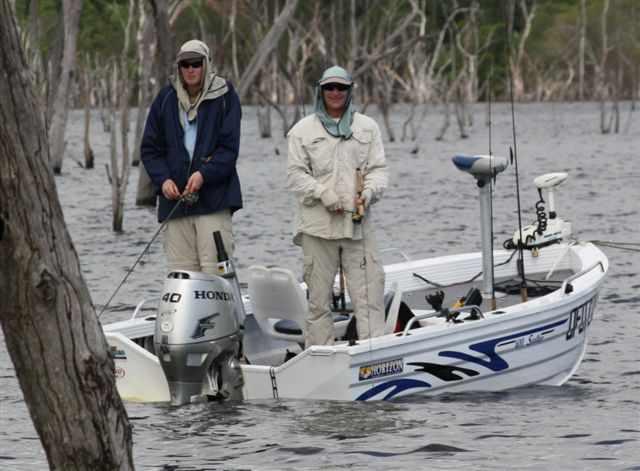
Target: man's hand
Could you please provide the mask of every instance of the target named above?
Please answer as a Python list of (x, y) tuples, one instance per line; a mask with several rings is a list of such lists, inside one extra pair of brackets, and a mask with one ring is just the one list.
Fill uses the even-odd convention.
[(328, 211), (332, 212), (343, 213), (343, 208), (338, 196), (334, 191), (330, 189), (326, 189), (323, 193), (321, 197), (321, 201), (322, 203)]
[(176, 200), (180, 198), (180, 193), (177, 186), (173, 180), (169, 179), (163, 183), (162, 188), (162, 192), (165, 197), (170, 200)]
[(203, 179), (202, 175), (198, 170), (192, 174), (187, 183), (184, 193), (188, 195), (189, 194), (197, 193), (203, 184)]

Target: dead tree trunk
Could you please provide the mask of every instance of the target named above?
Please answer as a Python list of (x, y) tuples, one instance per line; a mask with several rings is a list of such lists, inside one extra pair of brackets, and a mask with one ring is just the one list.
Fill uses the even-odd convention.
[[(254, 9), (252, 17), (258, 23), (254, 29), (254, 42), (258, 47), (238, 82), (237, 91), (241, 100), (251, 91), (251, 87), (259, 73), (263, 73), (259, 86), (254, 87), (258, 105), (257, 115), (261, 137), (271, 137), (271, 117), (269, 111), (270, 107), (274, 109), (282, 119), (283, 133), (286, 134), (299, 117), (298, 95), (300, 91), (295, 82), (295, 67), (303, 68), (306, 59), (301, 48), (301, 38), (311, 27), (303, 28), (292, 20), (298, 0), (287, 0), (281, 12), (274, 11), (275, 20), (265, 35), (264, 31), (269, 23), (269, 12), (268, 5), (264, 4), (262, 10)], [(286, 58), (281, 59), (275, 50), (282, 36), (288, 30), (288, 34)], [(289, 118), (288, 106), (292, 101), (294, 105), (293, 119)], [(315, 14), (311, 23), (315, 25), (316, 18)], [(298, 58), (299, 52), (303, 57)], [(292, 26), (288, 28), (291, 22)]]
[(132, 161), (132, 166), (138, 166), (140, 161), (140, 145), (150, 97), (151, 67), (151, 55), (150, 51), (153, 40), (154, 29), (150, 10), (147, 2), (140, 2), (139, 7), (139, 27), (137, 33), (138, 78), (138, 112), (136, 117), (135, 134)]
[(108, 115), (109, 99), (109, 87), (110, 63), (108, 62), (103, 66), (98, 56), (95, 56), (95, 64), (94, 68), (95, 80), (95, 89), (97, 105), (102, 126), (103, 132), (109, 132), (109, 119)]
[(450, 91), (448, 91), (443, 94), (442, 102), (443, 106), (443, 118), (444, 116), (443, 124), (438, 133), (436, 137), (436, 141), (440, 141), (444, 139), (444, 136), (450, 124)]
[(84, 114), (84, 132), (83, 136), (84, 152), (84, 168), (89, 169), (94, 168), (94, 153), (90, 141), (91, 104), (91, 90), (92, 90), (90, 66), (91, 61), (89, 56), (87, 53), (83, 69), (81, 72), (81, 76), (78, 82), (80, 91), (79, 93), (81, 105), (83, 106)]
[(123, 203), (120, 197), (121, 192), (120, 189), (122, 185), (120, 180), (119, 173), (117, 146), (117, 135), (116, 116), (118, 96), (118, 66), (114, 61), (112, 72), (111, 107), (109, 118), (110, 138), (110, 165), (106, 165), (107, 176), (111, 185), (112, 215), (112, 229), (116, 232), (121, 232), (123, 224)]
[(68, 110), (68, 102), (69, 88), (75, 67), (75, 61), (78, 23), (83, 0), (63, 0), (64, 34), (64, 44), (61, 76), (56, 85), (53, 101), (53, 111), (49, 128), (49, 141), (51, 164), (55, 174), (60, 174), (65, 147), (65, 133)]
[(602, 39), (601, 54), (596, 69), (596, 80), (598, 93), (600, 101), (600, 125), (601, 133), (606, 134), (610, 132), (613, 120), (613, 115), (607, 116), (607, 102), (610, 97), (609, 86), (607, 78), (607, 57), (611, 49), (608, 44), (607, 21), (607, 17), (609, 6), (609, 0), (605, 0), (603, 4), (603, 8), (600, 20)]
[[(171, 69), (172, 60), (170, 26), (167, 0), (149, 0), (144, 2), (144, 16), (149, 24), (149, 28), (156, 33), (152, 35), (143, 29), (142, 38), (145, 43), (140, 46), (141, 52), (151, 50), (151, 42), (155, 40), (155, 85), (150, 93), (156, 93), (159, 88), (167, 83)], [(139, 206), (156, 206), (156, 191), (144, 167), (139, 164), (139, 174), (135, 202)], [(146, 108), (147, 103), (140, 101), (138, 111), (140, 118), (137, 122), (142, 123), (146, 117), (147, 112)], [(141, 68), (140, 83), (141, 88), (149, 86), (150, 77), (145, 78), (145, 72)], [(143, 132), (142, 127), (137, 131), (136, 150), (136, 155), (139, 155), (139, 143)], [(144, 57), (140, 56), (142, 67)], [(145, 28), (144, 22), (142, 28)]]
[(238, 62), (238, 57), (237, 30), (236, 26), (237, 14), (237, 2), (233, 1), (231, 7), (231, 11), (229, 15), (229, 33), (231, 37), (231, 54), (232, 68), (234, 80), (240, 77), (240, 74)]
[(586, 29), (587, 24), (586, 7), (586, 0), (580, 0), (580, 26), (579, 39), (578, 66), (578, 100), (583, 101), (584, 96), (585, 61)]
[[(527, 4), (524, 0), (517, 0), (521, 10), (524, 22), (524, 26), (519, 38), (513, 59), (510, 63), (515, 99), (522, 100), (526, 99), (525, 90), (523, 66), (523, 61), (525, 53), (525, 44), (531, 32), (532, 23), (537, 11), (537, 0), (532, 0), (529, 11)], [(513, 16), (508, 20), (512, 22), (508, 26), (509, 31), (513, 32)], [(513, 39), (511, 34), (508, 36), (510, 44)], [(513, 9), (513, 13), (515, 13), (515, 5), (512, 5)]]
[(151, 96), (151, 47), (155, 31), (151, 10), (148, 2), (140, 2), (140, 26), (138, 30), (138, 58), (140, 65), (138, 69), (139, 73), (138, 88), (138, 112), (136, 119), (135, 137), (134, 141), (132, 165), (138, 168), (138, 185), (136, 189), (136, 206), (156, 206), (156, 192), (144, 166), (140, 164), (140, 144), (144, 130), (144, 125)]
[(60, 79), (60, 72), (63, 55), (64, 37), (64, 15), (59, 15), (52, 46), (46, 64), (46, 75), (43, 81), (43, 99), (46, 104), (45, 111), (46, 115), (45, 124), (49, 129), (54, 108), (53, 102), (57, 83)]
[(386, 60), (382, 60), (373, 68), (372, 72), (377, 86), (374, 91), (379, 112), (382, 114), (384, 126), (387, 132), (387, 135), (390, 142), (395, 142), (395, 133), (391, 124), (390, 116), (394, 78), (388, 65)]
[(38, 27), (38, 4), (37, 0), (29, 0), (29, 13), (26, 31), (25, 47), (30, 69), (33, 73), (35, 82), (36, 95), (38, 100), (37, 104), (40, 109), (46, 110), (46, 95), (45, 91), (46, 79), (45, 68), (43, 64), (43, 57), (41, 52), (38, 47), (40, 37)]
[(255, 94), (254, 102), (257, 103), (256, 109), (257, 113), (258, 123), (260, 135), (261, 138), (267, 138), (271, 137), (271, 109), (270, 105), (265, 103), (265, 101), (257, 91)]
[(156, 53), (155, 68), (156, 85), (159, 89), (167, 83), (171, 71), (172, 59), (172, 48), (171, 33), (169, 15), (169, 8), (167, 0), (147, 0), (153, 12), (154, 24), (156, 32)]
[(20, 43), (17, 20), (11, 2), (0, 2), (0, 69), (13, 79), (0, 82), (0, 154), (0, 297), (11, 302), (0, 303), (0, 321), (7, 345), (26, 404), (45, 451), (51, 469), (77, 470), (98, 469), (133, 470), (131, 427), (115, 385), (114, 366), (87, 289), (70, 235), (67, 231), (48, 160), (48, 146), (44, 126), (39, 114), (25, 56)]
[(277, 45), (280, 38), (285, 31), (288, 23), (293, 16), (299, 0), (287, 0), (283, 9), (280, 14), (275, 20), (271, 28), (253, 57), (245, 69), (237, 87), (237, 93), (241, 101), (248, 91), (251, 84), (256, 76), (263, 67), (268, 58)]
[[(128, 20), (125, 29), (125, 40), (119, 63), (114, 62), (112, 84), (112, 107), (110, 123), (111, 133), (111, 170), (110, 179), (112, 186), (112, 208), (113, 212), (112, 227), (114, 231), (119, 232), (123, 231), (124, 201), (129, 175), (130, 161), (128, 135), (130, 120), (130, 98), (129, 94), (130, 84), (127, 60), (127, 54), (129, 47), (131, 28), (133, 22), (135, 1), (129, 0)], [(120, 128), (121, 136), (121, 160), (122, 166), (120, 173), (117, 159), (115, 113), (118, 104), (121, 118)]]

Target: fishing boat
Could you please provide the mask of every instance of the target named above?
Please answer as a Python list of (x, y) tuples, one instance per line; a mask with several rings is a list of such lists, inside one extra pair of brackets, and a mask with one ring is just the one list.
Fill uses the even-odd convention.
[[(348, 337), (350, 317), (348, 297), (336, 294), (334, 320), (335, 344), (303, 348), (307, 304), (304, 286), (287, 267), (249, 266), (246, 290), (240, 287), (234, 268), (218, 238), (219, 275), (177, 270), (168, 274), (160, 299), (141, 301), (129, 320), (105, 325), (103, 329), (115, 364), (116, 385), (124, 401), (187, 403), (209, 400), (261, 400), (278, 398), (371, 401), (388, 400), (410, 395), (431, 395), (472, 391), (496, 391), (535, 385), (562, 385), (576, 372), (584, 356), (599, 293), (608, 269), (608, 259), (595, 245), (573, 238), (570, 223), (558, 217), (554, 208), (554, 189), (568, 178), (565, 172), (548, 173), (533, 180), (541, 198), (536, 205), (537, 220), (529, 226), (518, 228), (499, 250), (492, 247), (492, 181), (509, 165), (506, 159), (488, 155), (455, 155), (453, 165), (474, 177), (478, 188), (482, 251), (413, 260), (403, 255), (402, 261), (385, 266), (385, 335), (367, 340)], [(142, 315), (152, 303), (158, 306), (153, 315)]]

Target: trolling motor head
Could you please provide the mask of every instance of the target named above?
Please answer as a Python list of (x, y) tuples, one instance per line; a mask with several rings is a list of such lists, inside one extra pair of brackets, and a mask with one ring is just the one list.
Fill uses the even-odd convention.
[(239, 355), (242, 336), (236, 314), (233, 289), (228, 281), (218, 276), (183, 270), (170, 272), (164, 285), (157, 315), (154, 342), (155, 350), (168, 382), (172, 405), (203, 401), (209, 398), (222, 399), (231, 398), (240, 399), (242, 382)]
[(452, 159), (453, 163), (458, 169), (469, 173), (478, 180), (483, 180), (494, 177), (499, 173), (501, 173), (507, 167), (508, 163), (507, 159), (505, 158), (488, 155), (477, 155), (471, 156), (460, 154), (456, 154)]
[(553, 193), (553, 188), (559, 185), (568, 178), (568, 174), (564, 172), (555, 172), (553, 173), (549, 173), (538, 177), (534, 179), (533, 184), (539, 191), (541, 198), (543, 190), (545, 192), (548, 198), (549, 206), (549, 219), (555, 219), (556, 217)]
[(476, 179), (479, 190), (483, 270), (483, 280), (482, 293), (483, 297), (488, 298), (492, 297), (493, 293), (493, 273), (492, 266), (493, 258), (492, 235), (492, 227), (491, 222), (492, 216), (491, 193), (491, 186), (486, 184), (493, 178), (494, 178), (507, 167), (508, 163), (507, 158), (496, 157), (489, 155), (480, 155), (470, 156), (458, 154), (451, 158), (455, 166), (460, 170), (469, 173)]

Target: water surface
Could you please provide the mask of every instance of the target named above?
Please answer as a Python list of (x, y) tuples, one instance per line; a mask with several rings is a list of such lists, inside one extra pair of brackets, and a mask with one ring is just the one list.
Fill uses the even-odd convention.
[[(640, 470), (640, 253), (603, 246), (611, 265), (592, 325), (586, 358), (575, 376), (563, 387), (534, 387), (497, 393), (469, 393), (431, 398), (413, 397), (386, 403), (348, 403), (325, 401), (255, 401), (232, 405), (206, 404), (187, 406), (127, 404), (133, 426), (135, 465), (140, 470), (241, 470), (326, 469), (399, 470), (409, 469), (566, 470)], [(555, 191), (558, 216), (571, 221), (575, 236), (583, 240), (637, 242), (640, 225), (640, 114), (623, 103), (620, 134), (600, 135), (597, 103), (516, 105), (516, 143), (523, 224), (531, 224), (538, 195), (531, 182), (538, 175), (558, 171), (569, 172), (569, 179)], [(456, 128), (450, 127), (443, 141), (434, 140), (444, 119), (437, 109), (416, 112), (417, 141), (384, 142), (391, 172), (389, 188), (374, 214), (381, 248), (397, 247), (413, 258), (480, 250), (477, 190), (473, 178), (455, 169), (450, 160), (453, 153), (488, 154), (489, 132), (484, 123), (484, 107), (477, 106), (468, 139), (458, 139)], [(158, 229), (154, 210), (133, 205), (138, 169), (132, 168), (122, 235), (111, 232), (110, 190), (104, 165), (109, 162), (108, 138), (95, 112), (92, 124), (96, 169), (84, 170), (74, 160), (82, 161), (82, 112), (71, 112), (64, 172), (56, 180), (63, 209), (94, 303), (99, 311)], [(237, 249), (236, 264), (242, 281), (250, 264), (282, 265), (301, 275), (301, 251), (291, 243), (292, 199), (285, 186), (286, 142), (282, 136), (259, 139), (255, 108), (245, 107), (239, 168), (246, 207), (234, 216)], [(25, 406), (3, 339), (0, 348), (0, 470), (22, 471), (47, 469), (47, 461)], [(105, 323), (126, 319), (137, 301), (160, 293), (164, 270), (163, 248), (158, 238), (100, 319)], [(514, 167), (509, 167), (497, 180), (494, 193), (494, 231), (498, 245), (517, 229), (517, 190)], [(510, 105), (494, 103), (491, 150), (506, 157), (513, 142)], [(396, 106), (391, 117), (398, 137), (409, 114), (408, 107)]]

